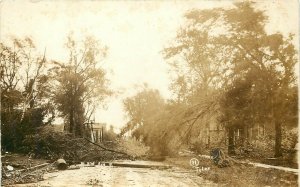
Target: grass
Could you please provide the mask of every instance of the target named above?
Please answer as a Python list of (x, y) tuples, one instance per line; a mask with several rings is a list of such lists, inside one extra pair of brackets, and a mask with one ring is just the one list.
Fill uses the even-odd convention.
[[(198, 172), (198, 175), (207, 180), (213, 181), (221, 186), (274, 186), (278, 187), (287, 186), (298, 186), (298, 175), (292, 173), (279, 170), (275, 169), (271, 169), (256, 167), (246, 164), (241, 164), (231, 163), (231, 167), (220, 168), (214, 165), (211, 160), (203, 158), (199, 158), (195, 157), (200, 161), (199, 168), (209, 168), (209, 170)], [(189, 161), (193, 157), (187, 156), (185, 157), (167, 158), (165, 162), (181, 167), (188, 169), (195, 169), (190, 166)]]

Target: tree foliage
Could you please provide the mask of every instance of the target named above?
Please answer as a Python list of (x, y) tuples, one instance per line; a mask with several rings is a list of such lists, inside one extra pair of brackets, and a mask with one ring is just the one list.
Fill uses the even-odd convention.
[[(255, 9), (255, 3), (245, 2), (235, 3), (233, 7), (229, 8), (217, 8), (209, 10), (195, 10), (189, 11), (185, 16), (188, 23), (179, 30), (178, 34), (174, 43), (164, 51), (165, 57), (177, 74), (171, 87), (180, 99), (176, 100), (191, 106), (193, 104), (200, 104), (209, 100), (206, 96), (216, 93), (220, 93), (219, 102), (222, 115), (220, 121), (230, 132), (233, 128), (237, 128), (259, 124), (266, 124), (273, 127), (276, 135), (275, 144), (275, 156), (281, 156), (281, 131), (282, 125), (296, 124), (297, 118), (297, 103), (298, 97), (295, 91), (297, 88), (294, 68), (297, 61), (296, 51), (293, 42), (293, 35), (285, 36), (280, 33), (269, 33), (266, 31), (267, 17), (263, 11)], [(229, 139), (232, 138), (232, 133), (229, 133)]]
[(55, 117), (57, 110), (66, 120), (66, 130), (76, 135), (84, 135), (83, 125), (86, 120), (89, 120), (96, 107), (103, 101), (106, 96), (111, 94), (107, 87), (107, 81), (105, 77), (105, 71), (101, 66), (100, 61), (105, 57), (107, 49), (103, 47), (92, 37), (87, 37), (84, 41), (80, 43), (69, 37), (66, 46), (69, 51), (69, 61), (65, 63), (60, 63), (53, 60), (51, 64), (46, 58), (46, 48), (42, 56), (37, 50), (33, 42), (30, 38), (18, 39), (13, 39), (9, 44), (0, 43), (1, 79), (1, 111), (2, 147), (7, 150), (12, 151), (29, 151), (25, 147), (24, 140), (29, 138), (34, 134), (38, 133), (39, 127), (51, 124)]
[(104, 70), (101, 66), (101, 62), (106, 55), (107, 49), (106, 47), (100, 46), (100, 43), (92, 37), (85, 38), (81, 43), (76, 41), (69, 35), (66, 46), (69, 51), (69, 61), (65, 63), (54, 62), (55, 66), (52, 70), (55, 72), (53, 76), (54, 78), (54, 100), (58, 107), (57, 108), (61, 114), (65, 119), (67, 126), (65, 130), (77, 136), (83, 135), (84, 131), (83, 126), (85, 121), (89, 120), (92, 114), (95, 110), (98, 104), (104, 100), (104, 98), (110, 94), (110, 92), (107, 87), (107, 81)]
[(2, 144), (5, 149), (10, 150), (14, 150), (16, 151), (21, 149), (23, 139), (29, 134), (36, 133), (36, 129), (40, 126), (50, 123), (54, 119), (53, 110), (53, 105), (47, 99), (47, 90), (48, 86), (46, 76), (46, 68), (47, 70), (45, 54), (41, 55), (38, 53), (32, 40), (28, 37), (24, 39), (14, 39), (8, 44), (0, 43), (1, 50), (0, 58), (1, 64), (1, 114)]
[(126, 98), (123, 102), (125, 110), (129, 119), (129, 120), (125, 128), (123, 129), (124, 133), (130, 130), (133, 131), (133, 135), (139, 138), (140, 136), (144, 136), (143, 139), (148, 134), (145, 128), (149, 128), (149, 126), (153, 125), (154, 116), (160, 113), (162, 110), (164, 106), (164, 101), (163, 99), (157, 90), (150, 89), (146, 87), (144, 87), (142, 91), (139, 92), (135, 95), (131, 97)]

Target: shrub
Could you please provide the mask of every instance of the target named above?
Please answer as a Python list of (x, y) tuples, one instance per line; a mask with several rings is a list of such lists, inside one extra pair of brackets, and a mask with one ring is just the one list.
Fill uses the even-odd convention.
[(72, 140), (72, 136), (71, 135), (60, 132), (56, 132), (53, 127), (49, 125), (38, 129), (38, 133), (31, 135), (26, 136), (24, 140), (23, 141), (22, 151), (24, 152), (28, 152), (32, 153), (37, 157), (41, 157), (50, 159), (54, 159), (58, 158), (66, 153), (69, 148), (65, 147), (69, 144), (68, 142)]
[(272, 157), (274, 153), (275, 139), (276, 138), (272, 135), (271, 134), (263, 136), (258, 136), (256, 140), (252, 142), (251, 146), (253, 149), (251, 153), (250, 154), (251, 157), (255, 157), (259, 158), (264, 157)]
[(146, 156), (149, 150), (149, 147), (145, 146), (142, 142), (139, 141), (134, 138), (123, 138), (118, 140), (118, 143), (122, 151), (123, 151), (129, 155), (130, 155), (136, 158)]
[(45, 114), (45, 109), (43, 108), (33, 108), (35, 109), (30, 109), (25, 112), (24, 117), (21, 121), (21, 110), (14, 110), (10, 112), (6, 111), (1, 111), (1, 134), (2, 132), (1, 144), (2, 148), (6, 151), (15, 151), (13, 152), (25, 151), (24, 148), (23, 142), (26, 137), (37, 134), (39, 132), (38, 128), (43, 126), (44, 125), (43, 121)]
[(298, 128), (296, 128), (288, 130), (287, 128), (283, 128), (282, 131), (282, 147), (285, 153), (286, 152), (294, 152), (295, 150), (296, 145), (298, 141)]

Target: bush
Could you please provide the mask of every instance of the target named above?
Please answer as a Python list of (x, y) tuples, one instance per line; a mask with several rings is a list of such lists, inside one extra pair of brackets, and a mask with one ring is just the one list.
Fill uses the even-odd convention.
[(58, 158), (66, 153), (69, 148), (67, 147), (69, 143), (72, 139), (71, 135), (60, 132), (56, 132), (52, 126), (44, 126), (46, 127), (39, 128), (37, 134), (31, 135), (26, 136), (23, 142), (22, 151), (24, 152), (28, 152), (32, 153), (37, 157), (41, 157), (49, 159), (54, 159)]
[(296, 128), (289, 130), (285, 128), (283, 128), (282, 131), (282, 147), (285, 153), (286, 152), (295, 152), (296, 145), (298, 141), (298, 128)]
[(249, 156), (252, 157), (256, 158), (260, 158), (265, 157), (263, 158), (271, 157), (274, 155), (275, 137), (272, 135), (267, 135), (263, 136), (258, 136), (256, 140), (252, 142), (250, 146), (254, 149), (251, 151)]
[(121, 150), (128, 154), (129, 155), (133, 156), (135, 158), (140, 158), (147, 155), (148, 151), (149, 151), (149, 147), (145, 146), (142, 142), (138, 141), (134, 138), (123, 138), (118, 140), (118, 143), (121, 148)]
[(35, 109), (30, 109), (25, 112), (24, 117), (21, 121), (22, 111), (20, 110), (14, 110), (10, 112), (6, 111), (1, 111), (1, 131), (2, 135), (1, 142), (2, 149), (6, 151), (19, 152), (25, 152), (23, 142), (26, 137), (39, 133), (39, 132), (38, 128), (43, 126), (44, 125), (43, 121), (45, 114), (45, 109), (41, 108), (33, 108)]

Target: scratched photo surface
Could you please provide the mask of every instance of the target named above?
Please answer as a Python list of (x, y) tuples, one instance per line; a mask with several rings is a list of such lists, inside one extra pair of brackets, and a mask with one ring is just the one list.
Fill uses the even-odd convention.
[(298, 113), (299, 43), (299, 2), (295, 0), (285, 1), (268, 0), (262, 1), (220, 1), (216, 0), (184, 1), (175, 0), (161, 1), (104, 1), (80, 0), (76, 1), (0, 0), (0, 9), (1, 149), (1, 185), (7, 186), (187, 186), (298, 186)]

